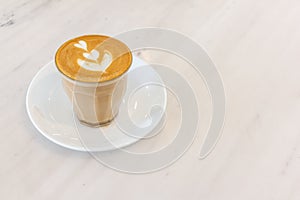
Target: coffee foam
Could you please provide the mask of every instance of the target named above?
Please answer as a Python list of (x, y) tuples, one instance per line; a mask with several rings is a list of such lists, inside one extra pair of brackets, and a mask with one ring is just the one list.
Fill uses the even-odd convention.
[(123, 74), (128, 70), (131, 64), (132, 60), (132, 56), (130, 51), (126, 45), (120, 41), (116, 39), (107, 36), (97, 35), (87, 35), (79, 37), (70, 40), (64, 43), (58, 50), (55, 56), (55, 60), (57, 68), (66, 76), (74, 80), (85, 82), (103, 82), (111, 80), (121, 76)]

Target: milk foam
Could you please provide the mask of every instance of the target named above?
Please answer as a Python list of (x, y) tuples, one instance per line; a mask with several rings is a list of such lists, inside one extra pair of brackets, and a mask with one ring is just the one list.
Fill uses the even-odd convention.
[(92, 71), (105, 72), (112, 62), (112, 56), (110, 52), (106, 51), (104, 53), (100, 62), (99, 61), (100, 52), (95, 49), (94, 49), (89, 52), (87, 47), (88, 47), (86, 42), (83, 40), (81, 40), (77, 42), (79, 43), (74, 44), (75, 47), (85, 50), (84, 54), (83, 52), (83, 57), (87, 58), (85, 59), (87, 60), (83, 60), (79, 58), (77, 60), (77, 64), (81, 67), (88, 70)]

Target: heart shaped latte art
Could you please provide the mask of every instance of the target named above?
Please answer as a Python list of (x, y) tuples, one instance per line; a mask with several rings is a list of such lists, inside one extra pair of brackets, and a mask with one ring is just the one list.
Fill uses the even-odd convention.
[[(77, 59), (77, 64), (83, 68), (84, 68), (91, 71), (98, 71), (105, 72), (108, 67), (109, 67), (112, 62), (112, 55), (110, 53), (106, 52), (105, 52), (102, 59), (100, 63), (96, 61), (97, 62), (86, 61), (88, 60)], [(99, 56), (98, 54), (97, 58)]]
[(97, 50), (93, 50), (89, 53), (83, 53), (83, 56), (87, 59), (88, 59), (92, 60), (97, 61), (97, 60), (99, 57), (99, 52)]
[(105, 70), (109, 67), (112, 62), (112, 56), (109, 52), (105, 52), (100, 63), (98, 60), (100, 54), (99, 51), (98, 51), (94, 49), (90, 52), (88, 52), (87, 48), (87, 44), (85, 41), (81, 40), (77, 42), (79, 43), (74, 44), (75, 47), (85, 50), (86, 52), (83, 53), (83, 55), (87, 60), (83, 60), (79, 58), (77, 60), (77, 64), (83, 68), (84, 68), (91, 71), (100, 71), (105, 72)]
[(85, 41), (81, 40), (77, 43), (73, 45), (75, 46), (75, 47), (83, 49), (87, 51), (87, 43)]

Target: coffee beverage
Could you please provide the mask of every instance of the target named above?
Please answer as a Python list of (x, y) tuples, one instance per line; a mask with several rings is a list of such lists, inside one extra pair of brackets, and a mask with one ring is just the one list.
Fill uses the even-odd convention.
[(109, 124), (114, 118), (117, 115), (120, 103), (126, 90), (127, 82), (127, 78), (126, 73), (130, 67), (132, 60), (132, 55), (129, 49), (125, 44), (118, 40), (107, 36), (99, 35), (86, 35), (72, 39), (64, 43), (58, 50), (55, 56), (55, 62), (58, 69), (63, 76), (62, 84), (66, 93), (73, 104), (73, 108), (80, 122), (93, 127)]

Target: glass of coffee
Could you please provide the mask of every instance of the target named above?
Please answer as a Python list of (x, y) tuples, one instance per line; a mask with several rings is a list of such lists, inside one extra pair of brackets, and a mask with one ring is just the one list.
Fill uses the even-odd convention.
[(123, 42), (111, 37), (100, 35), (85, 35), (70, 40), (64, 43), (57, 51), (55, 57), (55, 62), (58, 69), (62, 75), (62, 83), (65, 91), (72, 103), (74, 112), (81, 123), (90, 126), (95, 127), (107, 125), (114, 119), (118, 112), (120, 104), (125, 93), (127, 85), (127, 77), (126, 73), (130, 67), (132, 62), (132, 55), (130, 50)]

